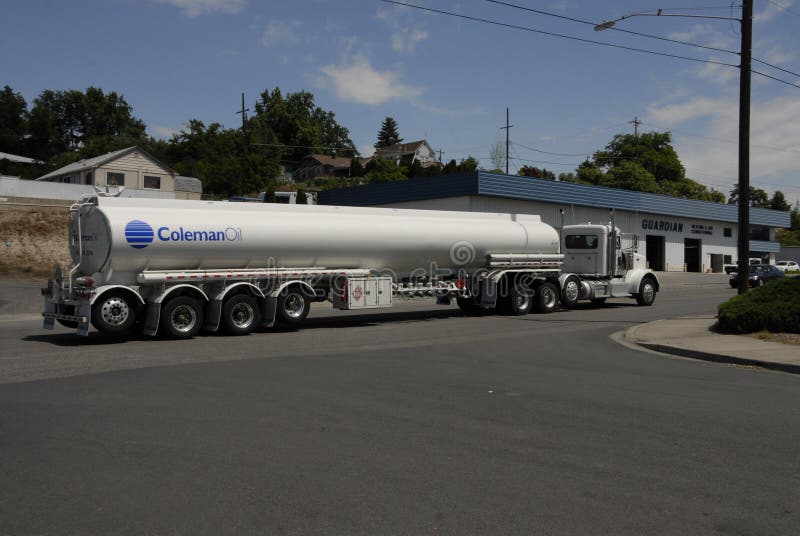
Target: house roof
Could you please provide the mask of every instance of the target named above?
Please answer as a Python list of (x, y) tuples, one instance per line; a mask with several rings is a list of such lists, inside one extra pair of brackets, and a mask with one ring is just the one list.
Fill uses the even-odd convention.
[(174, 174), (174, 171), (168, 166), (159, 161), (138, 146), (134, 146), (111, 152), (95, 157), (80, 160), (53, 171), (36, 179), (37, 180), (46, 180), (52, 178), (58, 177), (76, 172), (94, 169), (133, 152), (138, 151), (170, 172)]
[[(342, 189), (321, 191), (317, 203), (326, 205), (367, 206), (460, 196), (487, 196), (552, 203), (565, 206), (574, 205), (613, 209), (642, 213), (683, 217), (734, 223), (738, 222), (738, 207), (734, 205), (687, 199), (672, 196), (573, 183), (536, 179), (528, 177), (478, 171), (465, 173), (444, 175), (436, 178), (424, 177), (395, 182), (379, 183)], [(750, 212), (750, 224), (787, 228), (790, 226), (790, 212), (751, 207)]]
[(20, 163), (33, 164), (44, 164), (44, 162), (30, 158), (12, 154), (3, 152), (0, 152), (0, 160), (6, 159), (12, 162)]
[(312, 159), (323, 165), (330, 166), (336, 168), (350, 168), (351, 159), (346, 157), (332, 157), (328, 155), (320, 154), (312, 154), (305, 157), (304, 160)]
[(428, 143), (424, 140), (417, 141), (406, 143), (401, 143), (379, 148), (376, 149), (376, 154), (382, 155), (385, 154), (413, 154), (423, 145)]
[(184, 176), (175, 176), (174, 183), (175, 191), (195, 193), (199, 193), (202, 194), (202, 183), (199, 178)]

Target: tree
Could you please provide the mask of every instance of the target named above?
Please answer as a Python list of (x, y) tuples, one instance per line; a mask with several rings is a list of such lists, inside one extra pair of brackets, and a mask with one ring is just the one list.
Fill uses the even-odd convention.
[(391, 117), (386, 117), (383, 122), (380, 130), (378, 134), (378, 139), (374, 146), (376, 149), (401, 143), (403, 139), (399, 137), (397, 122)]
[(518, 175), (544, 179), (549, 180), (555, 180), (556, 178), (555, 174), (551, 171), (544, 168), (538, 168), (534, 166), (526, 166), (521, 167), (518, 171)]
[(296, 192), (296, 204), (308, 204), (306, 193), (305, 189), (299, 188)]
[(490, 159), (492, 163), (493, 167), (492, 171), (501, 172), (504, 168), (506, 157), (505, 144), (500, 141), (496, 141), (492, 146), (490, 150)]
[(780, 191), (776, 191), (773, 195), (772, 199), (770, 200), (770, 204), (769, 208), (775, 210), (786, 211), (790, 211), (791, 207), (785, 198), (784, 194)]
[(366, 175), (368, 182), (373, 183), (398, 181), (407, 179), (405, 168), (397, 164), (393, 159), (381, 158), (375, 158), (370, 163), (370, 169)]
[(313, 94), (306, 91), (287, 93), (285, 98), (278, 87), (271, 91), (265, 90), (255, 105), (255, 114), (250, 120), (248, 128), (253, 132), (253, 136), (258, 139), (257, 143), (284, 145), (276, 157), (297, 163), (304, 157), (313, 153), (327, 153), (334, 149), (339, 156), (354, 157), (357, 151), (349, 135), (349, 130), (337, 123), (333, 112), (324, 110), (315, 104)]
[[(770, 208), (770, 202), (768, 194), (763, 189), (759, 189), (752, 186), (749, 187), (749, 206), (756, 208)], [(739, 194), (739, 188), (737, 184), (730, 192), (730, 196), (728, 200), (728, 204), (738, 204)]]
[(5, 152), (20, 155), (24, 152), (23, 145), (23, 141), (27, 131), (27, 104), (22, 95), (14, 91), (10, 86), (6, 85), (0, 92), (0, 152)]
[(364, 174), (364, 168), (361, 161), (357, 156), (351, 159), (350, 169), (349, 173), (350, 177), (362, 177)]

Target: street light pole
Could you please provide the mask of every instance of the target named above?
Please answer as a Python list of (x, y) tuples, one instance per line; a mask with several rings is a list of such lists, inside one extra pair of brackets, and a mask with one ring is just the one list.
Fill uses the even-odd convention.
[(738, 173), (738, 234), (737, 239), (738, 265), (738, 295), (747, 292), (749, 280), (749, 207), (750, 201), (749, 156), (750, 110), (751, 90), (751, 68), (753, 0), (743, 0), (741, 26), (740, 96), (739, 109), (739, 150)]
[(737, 271), (738, 293), (741, 294), (747, 291), (749, 280), (749, 238), (750, 234), (749, 215), (750, 192), (749, 169), (749, 145), (750, 119), (752, 42), (753, 0), (742, 0), (742, 19), (736, 18), (698, 15), (664, 14), (662, 9), (646, 12), (634, 13), (600, 23), (594, 26), (595, 31), (601, 31), (615, 27), (616, 23), (628, 18), (640, 16), (675, 17), (729, 20), (738, 20), (741, 24), (740, 75), (739, 130), (738, 165), (738, 225), (737, 246), (738, 264)]

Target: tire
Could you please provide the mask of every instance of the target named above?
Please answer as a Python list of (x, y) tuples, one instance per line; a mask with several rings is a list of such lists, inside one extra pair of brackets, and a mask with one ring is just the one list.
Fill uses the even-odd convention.
[(564, 280), (561, 292), (561, 304), (565, 307), (570, 308), (574, 307), (578, 304), (581, 287), (581, 283), (577, 276), (571, 275)]
[(519, 316), (528, 314), (532, 310), (534, 299), (534, 294), (530, 288), (514, 286), (511, 290), (508, 300), (507, 309), (508, 314)]
[(193, 337), (198, 334), (203, 325), (203, 308), (200, 302), (188, 296), (177, 296), (167, 302), (162, 309), (160, 321), (160, 329), (162, 333), (173, 339), (185, 339)]
[(277, 317), (279, 321), (285, 325), (296, 326), (302, 323), (309, 314), (310, 306), (310, 301), (308, 297), (301, 287), (295, 286), (286, 289), (282, 291), (278, 298), (277, 307)]
[(603, 297), (604, 298), (595, 298), (591, 299), (591, 303), (596, 306), (598, 306), (603, 305), (606, 301), (607, 298)]
[(228, 298), (223, 305), (222, 310), (222, 327), (224, 332), (231, 335), (245, 335), (250, 333), (259, 325), (261, 316), (258, 302), (256, 298), (247, 294), (236, 294)]
[(534, 305), (536, 312), (544, 314), (553, 312), (557, 307), (559, 300), (557, 287), (553, 284), (549, 282), (545, 282), (538, 287), (534, 296)]
[(91, 314), (91, 321), (93, 326), (102, 333), (115, 335), (129, 332), (136, 322), (136, 309), (135, 304), (131, 302), (131, 298), (124, 293), (112, 291), (105, 294), (92, 305)]
[(737, 286), (738, 286), (736, 282), (732, 281), (728, 282), (730, 283), (730, 287), (733, 288), (737, 288)]
[(636, 299), (639, 306), (650, 306), (654, 303), (656, 295), (656, 285), (652, 278), (647, 277), (642, 280)]

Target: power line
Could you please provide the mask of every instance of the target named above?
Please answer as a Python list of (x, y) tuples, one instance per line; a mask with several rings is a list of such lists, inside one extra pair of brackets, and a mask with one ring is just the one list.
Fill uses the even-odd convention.
[[(698, 48), (739, 55), (739, 52), (675, 39), (623, 29), (615, 27), (611, 27), (612, 30), (642, 37), (674, 43)], [(595, 22), (580, 19), (557, 14), (514, 4), (498, 0), (485, 0), (488, 2), (539, 14), (592, 26), (596, 26)], [(678, 8), (672, 9), (677, 10)]]
[(769, 3), (779, 8), (780, 9), (785, 11), (796, 16), (800, 16), (800, 13), (797, 12), (790, 8), (790, 7), (772, 0), (768, 0)]
[(790, 74), (794, 76), (800, 77), (800, 74), (788, 70), (772, 64), (765, 61), (754, 58), (751, 60), (784, 72), (788, 74)]
[(514, 144), (526, 149), (536, 152), (552, 155), (559, 156), (575, 156), (577, 157), (582, 156), (586, 156), (590, 152), (574, 153), (561, 153), (546, 151), (527, 146), (517, 142), (514, 142)]
[(800, 85), (789, 82), (762, 72), (751, 69), (751, 72), (769, 79), (800, 89)]
[(702, 63), (738, 68), (740, 67), (734, 64), (667, 53), (610, 43), (561, 34), (487, 19), (411, 4), (394, 0), (379, 0), (386, 3), (407, 7), (477, 22), (481, 22), (498, 26), (525, 31), (533, 33), (555, 37), (612, 48), (619, 49), (684, 60)]

